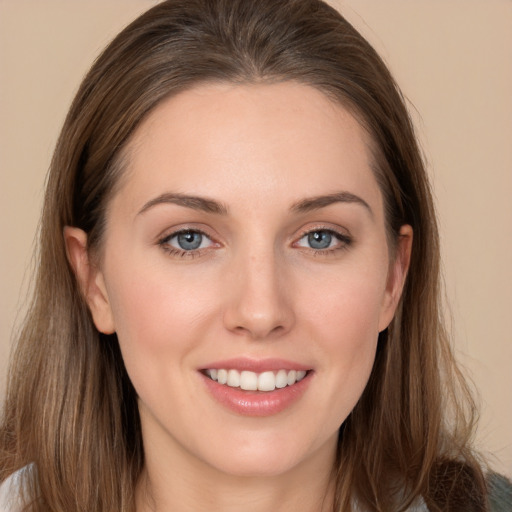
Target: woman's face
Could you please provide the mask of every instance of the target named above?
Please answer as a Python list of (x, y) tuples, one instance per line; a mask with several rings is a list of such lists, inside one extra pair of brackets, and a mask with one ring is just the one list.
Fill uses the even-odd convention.
[[(91, 267), (86, 288), (95, 323), (100, 331), (117, 333), (126, 367), (138, 395), (147, 462), (159, 458), (169, 464), (191, 465), (239, 475), (277, 475), (314, 460), (332, 460), (339, 428), (359, 399), (372, 370), (378, 335), (390, 322), (401, 290), (407, 257), (389, 258), (381, 191), (372, 172), (366, 134), (349, 112), (311, 87), (288, 82), (274, 85), (201, 85), (161, 103), (136, 131), (127, 149), (128, 163), (118, 191), (109, 205), (99, 268)], [(410, 236), (398, 248), (406, 256)]]

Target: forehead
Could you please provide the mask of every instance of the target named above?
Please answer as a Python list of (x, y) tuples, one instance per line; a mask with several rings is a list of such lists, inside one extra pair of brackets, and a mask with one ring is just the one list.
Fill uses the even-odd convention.
[(139, 205), (151, 196), (167, 191), (204, 194), (231, 201), (248, 195), (268, 200), (277, 196), (284, 202), (294, 202), (306, 195), (311, 196), (335, 192), (341, 189), (372, 196), (369, 200), (380, 202), (380, 193), (372, 171), (371, 153), (368, 148), (368, 134), (349, 111), (312, 87), (292, 82), (274, 84), (238, 85), (221, 83), (200, 85), (169, 98), (156, 107), (137, 129), (127, 147), (126, 170), (120, 187)]

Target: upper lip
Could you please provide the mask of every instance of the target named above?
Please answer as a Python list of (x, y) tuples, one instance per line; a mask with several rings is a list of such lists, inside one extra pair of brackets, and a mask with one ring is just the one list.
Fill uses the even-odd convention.
[(202, 367), (201, 370), (212, 369), (234, 369), (240, 371), (251, 371), (257, 373), (261, 373), (265, 371), (277, 371), (282, 369), (287, 370), (311, 370), (311, 366), (309, 366), (296, 362), (290, 360), (275, 358), (257, 359), (253, 359), (245, 357), (238, 357), (209, 363)]

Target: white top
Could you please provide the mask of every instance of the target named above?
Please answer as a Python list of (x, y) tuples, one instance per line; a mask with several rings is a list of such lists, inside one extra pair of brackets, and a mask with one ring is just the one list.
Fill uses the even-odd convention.
[(22, 508), (22, 501), (19, 495), (19, 491), (22, 484), (21, 478), (24, 472), (28, 468), (24, 468), (9, 476), (0, 486), (0, 512), (21, 512)]
[[(19, 490), (22, 483), (22, 476), (24, 472), (30, 469), (29, 465), (7, 478), (0, 486), (0, 512), (22, 512), (22, 503), (19, 494)], [(420, 497), (408, 510), (408, 512), (429, 512), (423, 500)], [(359, 512), (363, 512), (359, 507), (355, 506), (355, 510)]]

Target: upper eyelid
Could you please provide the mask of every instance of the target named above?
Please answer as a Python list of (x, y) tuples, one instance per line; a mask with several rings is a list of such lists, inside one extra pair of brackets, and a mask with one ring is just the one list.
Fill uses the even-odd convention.
[[(223, 244), (216, 235), (211, 233), (211, 230), (201, 227), (184, 224), (182, 227), (175, 227), (164, 230), (156, 237), (157, 243), (161, 244), (182, 233), (191, 232), (197, 232), (211, 240), (215, 244)], [(327, 223), (320, 223), (309, 227), (304, 227), (298, 230), (298, 234), (292, 236), (292, 243), (295, 243), (310, 233), (317, 231), (326, 231), (331, 233), (342, 240), (353, 239), (353, 237), (347, 228), (345, 228), (338, 226), (333, 226)]]
[[(206, 233), (200, 230), (196, 229), (188, 229), (184, 228), (184, 229), (173, 231), (166, 236), (159, 238), (157, 243), (162, 249), (172, 248), (172, 250), (190, 254), (199, 254), (212, 249), (220, 247), (220, 244), (216, 240)], [(171, 240), (183, 233), (187, 233), (188, 232), (198, 233), (207, 238), (210, 242), (208, 247), (201, 247), (197, 248), (188, 250), (177, 247), (171, 244)]]
[(165, 239), (173, 238), (174, 237), (184, 233), (198, 233), (202, 235), (206, 236), (211, 239), (211, 236), (203, 230), (195, 228), (193, 229), (187, 228), (184, 228), (180, 229), (171, 231), (167, 234), (161, 236), (160, 238)]
[(303, 228), (299, 230), (299, 239), (306, 235), (313, 232), (318, 231), (327, 231), (344, 238), (352, 238), (350, 231), (346, 228), (339, 227), (335, 227), (331, 225), (323, 224), (318, 224), (311, 227)]
[(214, 242), (217, 238), (209, 232), (209, 230), (199, 227), (194, 226), (189, 226), (185, 224), (183, 227), (176, 227), (168, 228), (164, 230), (156, 237), (156, 241), (159, 243), (172, 238), (182, 233), (191, 232), (195, 232), (207, 237)]
[[(294, 238), (292, 245), (298, 248), (307, 250), (316, 253), (325, 255), (347, 248), (353, 244), (354, 240), (353, 236), (346, 229), (323, 226), (316, 226), (302, 230), (300, 235)], [(305, 246), (299, 245), (301, 240), (311, 233), (320, 231), (330, 232), (338, 241), (338, 246), (322, 249), (309, 248)]]
[[(220, 246), (210, 235), (199, 229), (195, 228), (192, 229), (184, 227), (185, 228), (171, 230), (168, 234), (158, 237), (156, 244), (159, 248), (170, 255), (190, 258), (198, 256), (212, 249), (215, 245)], [(179, 247), (175, 247), (171, 242), (172, 239), (183, 233), (187, 233), (188, 232), (198, 233), (207, 238), (211, 242), (211, 246), (187, 250)]]

